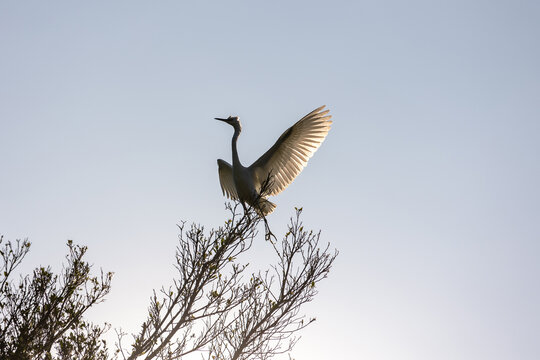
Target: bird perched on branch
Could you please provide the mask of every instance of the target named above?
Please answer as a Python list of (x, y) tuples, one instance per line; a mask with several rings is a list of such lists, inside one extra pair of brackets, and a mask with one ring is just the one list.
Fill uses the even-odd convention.
[(238, 117), (232, 116), (226, 119), (220, 118), (214, 119), (226, 122), (234, 127), (234, 134), (232, 138), (232, 165), (221, 159), (217, 159), (220, 184), (224, 195), (233, 200), (239, 200), (245, 207), (245, 203), (251, 206), (261, 215), (269, 215), (277, 205), (267, 200), (268, 196), (275, 195), (283, 191), (298, 175), (307, 164), (309, 159), (319, 147), (326, 137), (332, 124), (331, 115), (327, 115), (330, 110), (323, 110), (325, 106), (321, 106), (305, 116), (281, 135), (273, 146), (249, 167), (244, 167), (240, 162), (237, 150), (237, 140), (241, 131), (241, 125)]

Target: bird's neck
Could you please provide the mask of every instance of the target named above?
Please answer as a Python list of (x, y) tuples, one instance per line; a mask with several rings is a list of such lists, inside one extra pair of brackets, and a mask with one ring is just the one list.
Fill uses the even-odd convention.
[(240, 132), (240, 130), (236, 128), (232, 139), (232, 155), (233, 167), (236, 166), (241, 165), (238, 155), (237, 146), (237, 140), (239, 136)]

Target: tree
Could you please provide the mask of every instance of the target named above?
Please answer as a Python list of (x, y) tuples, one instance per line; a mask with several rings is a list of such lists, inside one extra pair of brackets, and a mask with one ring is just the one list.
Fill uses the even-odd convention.
[[(56, 352), (58, 359), (105, 359), (107, 354), (106, 343), (99, 338), (107, 328), (93, 325), (83, 320), (83, 314), (92, 306), (102, 301), (105, 295), (109, 292), (112, 273), (102, 273), (100, 277), (90, 275), (91, 266), (82, 260), (87, 248), (74, 245), (70, 240), (67, 244), (69, 249), (67, 260), (60, 275), (53, 274), (51, 268), (40, 267), (34, 270), (32, 276), (21, 277), (17, 283), (12, 279), (15, 271), (30, 250), (31, 242), (18, 240), (14, 243), (7, 241), (0, 249), (2, 259), (0, 279), (0, 359), (51, 359)], [(0, 236), (0, 246), (4, 240)]]
[[(111, 358), (131, 359), (184, 359), (187, 355), (197, 353), (208, 359), (269, 359), (275, 355), (290, 351), (298, 339), (296, 333), (314, 321), (300, 314), (300, 308), (317, 294), (316, 284), (327, 276), (338, 252), (329, 252), (329, 245), (319, 249), (319, 233), (305, 230), (300, 219), (302, 209), (297, 209), (282, 240), (278, 241), (270, 231), (267, 220), (250, 207), (240, 213), (238, 203), (234, 208), (229, 205), (231, 217), (224, 225), (206, 232), (202, 225), (181, 223), (175, 266), (179, 274), (170, 286), (152, 294), (146, 320), (131, 341), (126, 341), (127, 334), (117, 329), (118, 340), (115, 353), (110, 355), (102, 336), (109, 326), (96, 326), (84, 320), (83, 315), (88, 308), (102, 301), (109, 291), (112, 273), (90, 276), (90, 265), (82, 260), (87, 248), (74, 245), (69, 240), (67, 262), (60, 275), (53, 274), (50, 268), (40, 267), (17, 283), (12, 280), (14, 271), (28, 253), (31, 245), (28, 241), (7, 242), (2, 248), (2, 274), (0, 278), (0, 359), (68, 359), (103, 360)], [(258, 227), (263, 221), (265, 239), (275, 255), (275, 264), (262, 271), (249, 272), (249, 265), (244, 259), (258, 234)]]
[[(296, 333), (315, 320), (306, 319), (299, 314), (300, 307), (313, 299), (317, 292), (316, 284), (326, 277), (337, 255), (337, 251), (329, 252), (329, 245), (322, 249), (318, 247), (320, 234), (305, 230), (300, 220), (301, 208), (297, 210), (282, 241), (278, 242), (271, 235), (265, 219), (261, 217), (251, 208), (245, 208), (242, 214), (229, 206), (232, 216), (224, 225), (205, 234), (204, 228), (196, 223), (187, 228), (184, 223), (180, 225), (179, 245), (176, 254), (177, 279), (171, 285), (152, 296), (147, 319), (142, 325), (139, 333), (135, 335), (131, 349), (125, 349), (122, 342), (126, 334), (119, 332), (118, 349), (123, 359), (180, 359), (189, 353), (200, 352), (208, 359), (269, 359), (275, 355), (291, 350), (297, 340)], [(257, 233), (257, 225), (262, 221), (266, 222), (265, 232), (277, 259), (276, 264), (266, 271), (254, 273), (246, 276), (248, 264), (241, 263), (238, 259), (249, 250)]]

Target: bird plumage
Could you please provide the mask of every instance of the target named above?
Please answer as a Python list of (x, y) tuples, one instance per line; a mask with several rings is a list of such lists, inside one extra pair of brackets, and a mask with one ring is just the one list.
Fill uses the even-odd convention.
[[(240, 163), (236, 146), (237, 139), (241, 131), (240, 123), (237, 117), (230, 117), (226, 119), (216, 119), (224, 121), (233, 126), (235, 130), (232, 141), (233, 162), (232, 166), (222, 159), (218, 159), (218, 171), (221, 187), (224, 195), (233, 200), (239, 200), (253, 206), (259, 213), (266, 215), (272, 212), (276, 206), (267, 200), (267, 196), (280, 194), (299, 174), (327, 136), (332, 123), (328, 114), (329, 110), (323, 110), (325, 106), (321, 106), (306, 115), (282, 134), (273, 146), (249, 167), (245, 167)], [(264, 194), (260, 192), (264, 185)]]

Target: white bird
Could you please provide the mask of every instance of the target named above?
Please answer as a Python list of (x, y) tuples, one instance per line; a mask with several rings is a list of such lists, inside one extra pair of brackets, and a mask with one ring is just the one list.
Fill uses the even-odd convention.
[(254, 207), (257, 212), (265, 216), (273, 211), (277, 205), (267, 200), (267, 196), (279, 194), (293, 181), (307, 164), (309, 159), (319, 147), (326, 137), (332, 124), (331, 115), (327, 115), (330, 110), (323, 110), (324, 105), (309, 113), (282, 134), (271, 148), (249, 167), (244, 167), (240, 162), (237, 150), (237, 140), (241, 131), (241, 125), (238, 117), (232, 116), (226, 119), (214, 118), (229, 124), (234, 127), (234, 134), (232, 138), (232, 165), (221, 159), (217, 159), (219, 179), (222, 191), (224, 195), (233, 200), (239, 200), (243, 205), (246, 203)]

